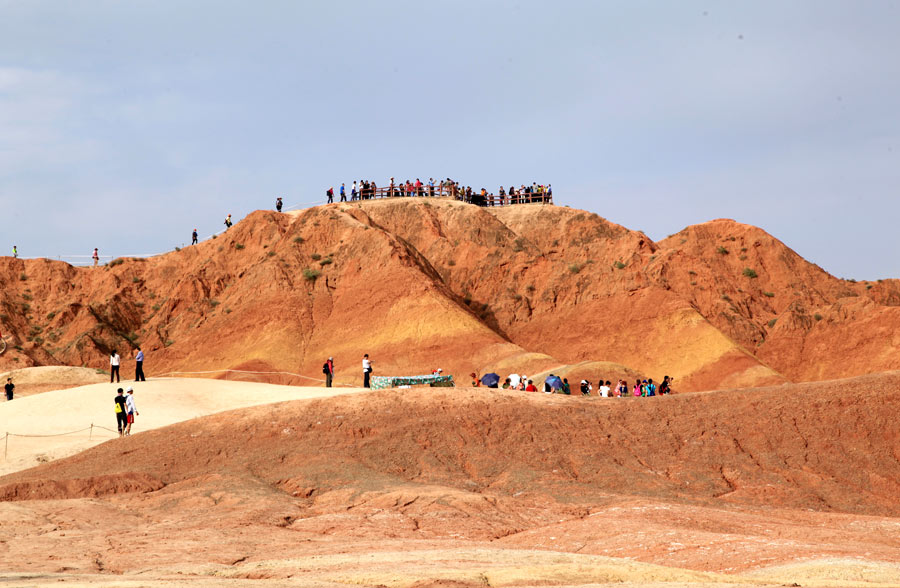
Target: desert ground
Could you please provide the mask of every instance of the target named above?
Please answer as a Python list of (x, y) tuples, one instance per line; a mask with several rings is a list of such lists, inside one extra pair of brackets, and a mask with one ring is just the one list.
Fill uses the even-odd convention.
[[(432, 586), (900, 586), (900, 430), (895, 417), (900, 406), (900, 373), (888, 373), (837, 381), (681, 394), (659, 398), (599, 399), (476, 388), (385, 390), (307, 388), (203, 379), (155, 379), (135, 385), (139, 414), (133, 436), (122, 438), (95, 428), (94, 437), (11, 438), (0, 484), (0, 579), (7, 586), (386, 586), (402, 588)], [(43, 434), (100, 424), (114, 429), (113, 386), (106, 383), (32, 394), (0, 406), (0, 420), (11, 432)]]

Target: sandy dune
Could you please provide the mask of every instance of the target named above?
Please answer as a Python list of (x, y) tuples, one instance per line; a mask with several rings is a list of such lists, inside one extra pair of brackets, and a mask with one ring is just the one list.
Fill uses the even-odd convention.
[[(95, 384), (15, 398), (12, 402), (0, 402), (0, 436), (10, 433), (6, 443), (6, 459), (0, 461), (0, 476), (77, 453), (117, 437), (113, 400), (117, 388), (132, 386), (139, 415), (132, 430), (133, 434), (228, 410), (284, 401), (324, 397), (366, 391), (362, 388), (316, 388), (191, 378), (162, 378), (140, 383), (124, 381), (119, 384)], [(19, 369), (16, 381), (30, 382), (36, 378), (59, 376), (67, 369), (78, 370), (83, 368), (54, 368)]]

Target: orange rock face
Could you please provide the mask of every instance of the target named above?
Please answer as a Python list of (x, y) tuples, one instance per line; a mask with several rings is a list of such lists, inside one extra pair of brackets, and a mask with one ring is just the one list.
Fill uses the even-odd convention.
[(280, 375), (228, 374), (281, 383), (315, 384), (325, 357), (335, 357), (338, 382), (360, 384), (362, 353), (372, 355), (376, 375), (426, 374), (438, 366), (465, 382), (468, 372), (535, 373), (600, 362), (621, 367), (579, 377), (607, 379), (674, 376), (677, 391), (761, 385), (849, 376), (900, 368), (900, 357), (893, 353), (900, 323), (900, 286), (896, 280), (859, 284), (832, 277), (759, 229), (723, 219), (693, 226), (656, 244), (643, 235), (581, 211), (541, 204), (487, 209), (448, 200), (398, 199), (317, 207), (292, 214), (257, 211), (215, 239), (155, 258), (118, 260), (102, 268), (78, 268), (52, 261), (0, 259), (0, 325), (11, 346), (0, 358), (0, 369), (57, 364), (108, 368), (107, 352), (116, 348), (123, 356), (123, 375), (130, 375), (133, 348), (139, 343), (147, 356), (144, 367), (150, 376), (168, 372), (240, 369), (249, 372), (288, 372)]

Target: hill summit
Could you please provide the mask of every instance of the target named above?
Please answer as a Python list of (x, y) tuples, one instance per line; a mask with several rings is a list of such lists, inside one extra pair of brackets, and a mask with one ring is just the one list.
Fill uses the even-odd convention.
[(571, 378), (674, 377), (679, 391), (818, 380), (900, 369), (894, 332), (900, 323), (900, 285), (897, 280), (858, 283), (832, 277), (759, 228), (721, 219), (689, 227), (659, 242), (588, 212), (550, 205), (479, 207), (449, 199), (398, 198), (328, 205), (285, 214), (257, 210), (223, 234), (194, 246), (148, 259), (118, 259), (101, 268), (77, 268), (53, 260), (0, 259), (0, 320), (10, 348), (0, 357), (0, 370), (31, 365), (65, 364), (107, 368), (109, 351), (116, 348), (125, 357), (139, 343), (147, 355), (147, 373), (236, 369), (304, 374), (267, 376), (268, 381), (311, 384), (326, 357), (334, 356), (338, 382), (359, 385), (361, 354), (370, 353), (377, 375), (419, 375), (439, 367), (460, 379), (470, 372), (557, 373)]

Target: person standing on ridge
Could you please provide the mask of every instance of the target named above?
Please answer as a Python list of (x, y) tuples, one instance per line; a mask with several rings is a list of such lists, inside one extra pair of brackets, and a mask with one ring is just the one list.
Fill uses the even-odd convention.
[(229, 213), (226, 218), (224, 222), (227, 231), (233, 224), (231, 218), (231, 214)]
[(119, 376), (120, 360), (120, 356), (114, 349), (110, 356), (110, 383), (113, 383), (113, 379), (114, 377), (117, 384), (120, 381)]
[(192, 241), (191, 245), (196, 245), (198, 242), (198, 233), (196, 228), (195, 228), (192, 233)]
[(16, 245), (13, 245), (12, 251), (13, 253), (13, 257), (16, 258), (18, 257), (18, 254)]
[(129, 386), (126, 390), (126, 409), (127, 413), (126, 418), (126, 427), (124, 431), (124, 435), (129, 436), (131, 429), (135, 416), (139, 414), (133, 399), (133, 388)]
[(127, 425), (127, 413), (126, 398), (124, 397), (122, 388), (118, 388), (117, 393), (114, 399), (114, 409), (116, 416), (118, 433), (121, 438), (124, 434)]
[(135, 358), (136, 363), (135, 368), (135, 382), (142, 381), (146, 381), (143, 369), (144, 354), (140, 347), (136, 347), (137, 352)]
[(12, 381), (12, 377), (8, 377), (7, 382), (4, 387), (5, 389), (6, 397), (7, 401), (11, 401), (13, 399), (15, 386)]
[(281, 213), (283, 204), (282, 202), (282, 198), (277, 196), (276, 201), (276, 211)]
[(358, 182), (354, 181), (351, 188), (351, 201), (353, 201), (357, 200), (357, 183)]
[(325, 386), (330, 389), (332, 386), (334, 371), (334, 367), (333, 358), (329, 357), (323, 365), (323, 373), (325, 376)]
[(341, 202), (345, 202), (347, 201), (346, 196), (345, 185), (346, 184), (342, 183), (340, 189), (340, 200)]
[(326, 191), (327, 201), (328, 204), (333, 203), (334, 190), (332, 186)]
[(97, 267), (99, 259), (98, 248), (94, 248), (92, 256), (93, 263), (93, 267)]
[(368, 354), (364, 354), (362, 362), (363, 374), (363, 388), (370, 388), (370, 375), (372, 372), (371, 362)]

